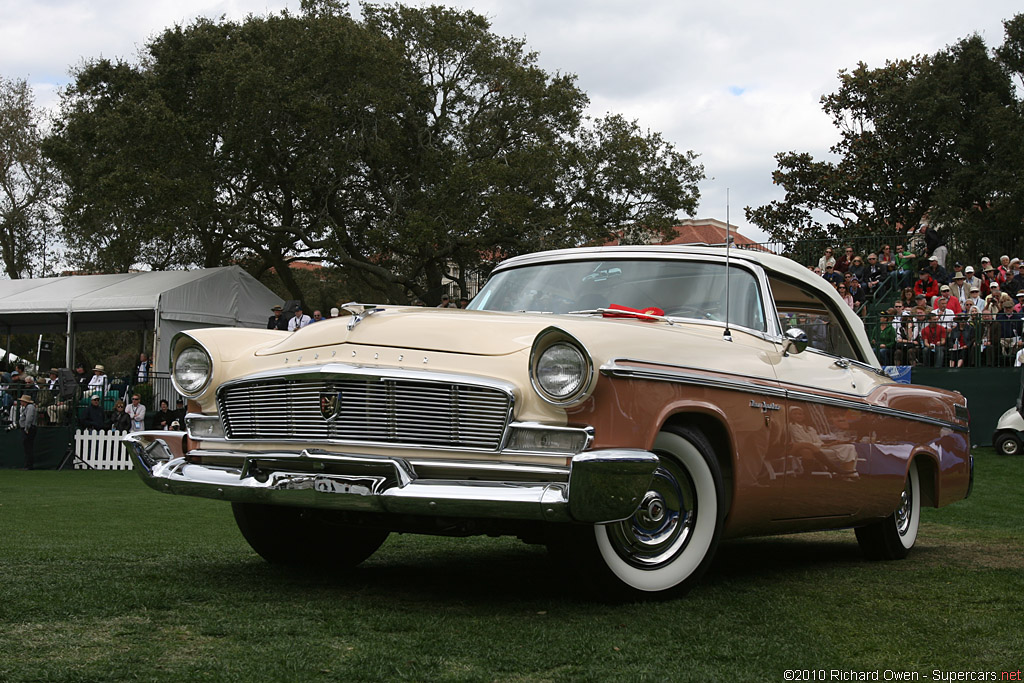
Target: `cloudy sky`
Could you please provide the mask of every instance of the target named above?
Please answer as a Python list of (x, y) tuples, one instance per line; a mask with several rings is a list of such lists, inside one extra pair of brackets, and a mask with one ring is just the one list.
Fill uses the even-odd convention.
[[(660, 133), (678, 148), (697, 151), (707, 173), (697, 217), (726, 218), (728, 188), (731, 221), (752, 238), (760, 234), (743, 219), (743, 206), (759, 206), (782, 196), (771, 182), (775, 152), (792, 150), (809, 151), (820, 158), (836, 140), (838, 134), (820, 108), (819, 97), (836, 89), (836, 72), (862, 62), (881, 67), (886, 60), (932, 53), (976, 31), (993, 47), (1003, 42), (1002, 21), (1024, 10), (1018, 1), (986, 0), (974, 4), (957, 0), (862, 0), (854, 4), (805, 0), (695, 2), (691, 0), (442, 0), (438, 3), (469, 8), (490, 18), (496, 33), (524, 38), (546, 70), (577, 74), (579, 85), (590, 95), (592, 114), (621, 113)], [(39, 105), (54, 106), (58, 88), (69, 81), (68, 70), (85, 60), (103, 57), (134, 59), (147, 40), (175, 23), (187, 23), (197, 16), (232, 18), (298, 8), (298, 0), (223, 0), (0, 0), (0, 72), (6, 78), (24, 78), (32, 84)]]

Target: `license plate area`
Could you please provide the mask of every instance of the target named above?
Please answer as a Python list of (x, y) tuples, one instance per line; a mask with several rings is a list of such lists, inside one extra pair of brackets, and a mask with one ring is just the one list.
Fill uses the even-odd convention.
[(385, 480), (383, 477), (349, 477), (334, 475), (319, 475), (314, 478), (313, 485), (314, 491), (331, 494), (341, 494), (366, 496), (378, 494), (381, 487)]

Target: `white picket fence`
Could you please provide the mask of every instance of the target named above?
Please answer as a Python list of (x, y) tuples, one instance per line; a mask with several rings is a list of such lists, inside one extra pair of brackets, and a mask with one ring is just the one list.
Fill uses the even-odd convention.
[(121, 441), (124, 432), (114, 431), (79, 430), (75, 432), (74, 440), (76, 457), (74, 465), (75, 469), (86, 469), (85, 462), (94, 469), (105, 470), (129, 470), (134, 467), (125, 447)]

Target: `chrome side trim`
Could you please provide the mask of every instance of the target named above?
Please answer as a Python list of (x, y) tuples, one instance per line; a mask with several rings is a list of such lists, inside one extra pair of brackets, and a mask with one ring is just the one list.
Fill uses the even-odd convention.
[(786, 398), (786, 391), (779, 387), (775, 378), (762, 378), (773, 385), (765, 385), (750, 381), (747, 376), (732, 373), (715, 371), (724, 376), (721, 377), (708, 375), (705, 371), (684, 366), (675, 366), (654, 368), (640, 367), (619, 364), (633, 362), (642, 363), (647, 361), (621, 358), (610, 360), (599, 369), (605, 376), (635, 379), (643, 379), (718, 388), (781, 398)]
[(856, 410), (921, 422), (963, 432), (969, 432), (968, 426), (957, 423), (855, 400), (812, 393), (780, 386), (771, 387), (755, 383), (741, 375), (730, 373), (720, 373), (726, 377), (710, 376), (696, 368), (673, 366), (669, 368), (643, 368), (620, 363), (645, 362), (632, 359), (614, 359), (601, 366), (601, 372), (607, 376), (670, 382), (772, 396), (793, 400)]
[(957, 423), (909, 412), (867, 403), (814, 394), (794, 390), (787, 392), (787, 397), (792, 400), (828, 405), (841, 408), (852, 409), (892, 417), (911, 420), (964, 432), (969, 432), (969, 427)]

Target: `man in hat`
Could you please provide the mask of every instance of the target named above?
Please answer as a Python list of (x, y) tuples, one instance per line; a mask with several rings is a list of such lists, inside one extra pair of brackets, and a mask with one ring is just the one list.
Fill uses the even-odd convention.
[(934, 280), (941, 284), (949, 284), (949, 279), (948, 274), (939, 261), (937, 257), (931, 256), (928, 260), (928, 270)]
[(1013, 306), (1013, 312), (1019, 314), (1024, 313), (1024, 290), (1016, 292), (1016, 299), (1017, 303)]
[(981, 288), (982, 292), (988, 292), (990, 289), (992, 284), (999, 284), (994, 270), (991, 264), (985, 264), (982, 269), (982, 278)]
[(959, 306), (969, 297), (969, 288), (966, 284), (966, 279), (962, 271), (955, 271), (952, 284), (950, 287), (950, 296), (956, 298)]
[(962, 303), (963, 310), (970, 312), (972, 307), (977, 308), (978, 313), (984, 308), (985, 300), (980, 295), (980, 287), (974, 284), (970, 289), (968, 298)]
[(187, 412), (183, 399), (179, 396), (176, 400), (176, 407), (172, 414), (172, 421), (169, 426), (169, 429), (176, 429), (182, 431), (184, 431), (186, 427), (185, 417)]
[(962, 312), (961, 309), (960, 299), (953, 294), (949, 285), (941, 285), (939, 296), (946, 298), (948, 307), (954, 314), (958, 314)]
[(34, 465), (34, 445), (37, 429), (36, 425), (37, 415), (37, 409), (31, 396), (25, 394), (20, 397), (19, 402), (20, 407), (18, 425), (23, 433), (23, 444), (25, 456), (24, 469), (29, 470), (33, 469)]
[(271, 307), (272, 315), (268, 318), (267, 329), (272, 330), (277, 329), (275, 330), (287, 331), (291, 315), (283, 315), (283, 307), (280, 305), (275, 305)]
[(968, 266), (964, 269), (965, 279), (965, 286), (969, 289), (973, 287), (978, 287), (980, 291), (981, 283), (980, 278), (976, 277), (974, 266)]
[(77, 363), (75, 367), (75, 380), (81, 389), (83, 393), (86, 393), (90, 379), (89, 374), (85, 371), (83, 363)]
[(296, 308), (294, 315), (288, 322), (287, 331), (293, 332), (310, 324), (311, 320), (309, 316), (304, 314), (301, 305)]
[(90, 405), (83, 410), (81, 417), (80, 424), (83, 429), (90, 429), (98, 431), (102, 431), (105, 426), (105, 417), (103, 409), (101, 405), (101, 397), (97, 394), (93, 394), (90, 399)]
[(844, 282), (843, 274), (834, 270), (834, 266), (826, 264), (825, 271), (822, 277), (834, 287)]

